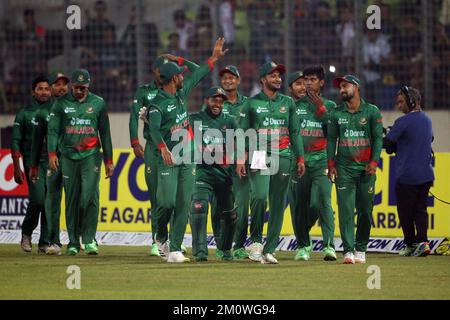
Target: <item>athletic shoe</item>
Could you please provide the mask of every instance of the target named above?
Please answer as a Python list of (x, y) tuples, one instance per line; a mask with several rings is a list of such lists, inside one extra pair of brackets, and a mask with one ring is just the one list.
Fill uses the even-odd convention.
[(253, 261), (255, 261), (260, 262), (262, 259), (263, 245), (260, 243), (255, 242), (251, 244), (249, 248), (249, 258)]
[(225, 250), (223, 251), (223, 255), (221, 259), (221, 260), (225, 261), (229, 261), (233, 260), (233, 255), (231, 251), (232, 250)]
[(194, 257), (194, 260), (197, 262), (206, 262), (208, 259), (206, 255), (198, 255)]
[(158, 245), (159, 254), (162, 259), (167, 260), (169, 253), (170, 252), (168, 240), (167, 241), (161, 244), (159, 241), (156, 241), (157, 247)]
[(190, 260), (190, 259), (185, 257), (181, 251), (173, 251), (175, 252), (170, 252), (168, 255), (167, 262), (170, 263), (180, 263), (189, 262)]
[(355, 264), (355, 257), (353, 252), (348, 252), (344, 254), (343, 264)]
[(37, 249), (38, 254), (45, 254), (49, 246), (47, 245), (40, 245), (42, 246), (38, 246), (38, 251)]
[(181, 246), (181, 250), (183, 254), (186, 254), (187, 253), (187, 249), (182, 243)]
[(222, 259), (223, 255), (224, 254), (222, 250), (218, 249), (216, 249), (215, 255), (218, 259)]
[(297, 261), (301, 260), (304, 261), (308, 261), (310, 258), (310, 251), (307, 249), (310, 247), (303, 247), (299, 249), (298, 249), (294, 259)]
[(75, 247), (68, 247), (65, 254), (68, 256), (73, 256), (78, 254), (78, 249)]
[(407, 246), (399, 251), (399, 255), (404, 257), (411, 256), (412, 256), (415, 251), (417, 247), (416, 243), (415, 245), (414, 243), (413, 246)]
[(354, 257), (355, 263), (359, 263), (362, 264), (366, 263), (366, 261), (365, 252), (355, 251)]
[(22, 234), (21, 245), (22, 250), (25, 252), (31, 252), (32, 250), (31, 236), (29, 236)]
[(157, 243), (153, 243), (151, 247), (151, 250), (149, 255), (152, 256), (160, 256), (159, 248), (158, 247)]
[(278, 264), (278, 262), (276, 258), (271, 253), (267, 253), (262, 256), (261, 263), (264, 264)]
[(430, 247), (428, 242), (422, 242), (417, 245), (417, 247), (413, 253), (412, 256), (419, 257), (424, 257), (430, 254), (431, 252)]
[(324, 259), (326, 261), (336, 261), (337, 259), (336, 253), (334, 248), (330, 246), (328, 246), (323, 249)]
[(249, 254), (246, 250), (246, 249), (242, 247), (236, 250), (234, 250), (233, 255), (235, 259), (245, 259), (249, 258)]
[(98, 253), (98, 247), (95, 241), (91, 242), (93, 243), (86, 244), (84, 245), (85, 249), (84, 250), (87, 255), (97, 255)]

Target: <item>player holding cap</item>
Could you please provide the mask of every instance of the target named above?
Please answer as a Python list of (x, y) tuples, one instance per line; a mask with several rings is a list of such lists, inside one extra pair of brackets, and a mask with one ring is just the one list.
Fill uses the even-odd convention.
[(156, 222), (155, 215), (157, 203), (156, 193), (157, 187), (157, 159), (158, 151), (155, 144), (151, 140), (148, 123), (144, 122), (143, 135), (146, 141), (145, 151), (139, 141), (138, 132), (139, 120), (140, 112), (145, 114), (152, 99), (155, 98), (158, 92), (162, 87), (162, 83), (160, 77), (160, 69), (162, 65), (170, 61), (176, 62), (180, 66), (186, 66), (192, 72), (198, 68), (198, 65), (185, 59), (168, 54), (164, 54), (156, 58), (153, 64), (153, 73), (155, 78), (152, 82), (140, 86), (136, 91), (130, 111), (129, 128), (130, 140), (134, 153), (137, 158), (144, 158), (145, 168), (145, 178), (147, 186), (149, 190), (151, 211), (151, 225), (153, 241), (150, 252), (150, 256), (160, 256), (161, 253), (155, 241)]
[(101, 159), (100, 147), (102, 148), (106, 171), (106, 178), (112, 177), (114, 168), (112, 161), (113, 155), (108, 114), (103, 98), (89, 92), (90, 78), (89, 72), (84, 69), (78, 69), (71, 74), (71, 92), (58, 100), (54, 104), (48, 125), (48, 143), (49, 167), (56, 171), (59, 165), (57, 150), (61, 151), (61, 163), (66, 203), (66, 219), (69, 242), (66, 253), (68, 255), (76, 255), (80, 249), (80, 240), (79, 235), (81, 235), (86, 254), (98, 254), (98, 249), (95, 237), (97, 229), (99, 206), (99, 186)]
[[(291, 179), (291, 213), (293, 226), (299, 248), (294, 260), (309, 260), (312, 249), (311, 241), (309, 233), (311, 228), (320, 216), (324, 247), (323, 251), (325, 260), (336, 260), (334, 245), (334, 217), (331, 202), (331, 193), (332, 185), (327, 176), (326, 128), (329, 112), (337, 106), (334, 102), (326, 99), (320, 94), (325, 81), (325, 72), (322, 66), (307, 67), (301, 74), (292, 73), (289, 78), (290, 93), (296, 101), (296, 110), (300, 119), (301, 129), (300, 133), (302, 137), (305, 151), (305, 158), (306, 174), (299, 179), (294, 173)], [(305, 96), (300, 100), (298, 81), (303, 78), (305, 85)]]
[[(333, 80), (333, 84), (340, 89), (340, 96), (344, 103), (331, 112), (328, 123), (327, 148), (329, 179), (336, 182), (340, 229), (341, 237), (343, 242), (344, 264), (366, 263), (365, 254), (370, 235), (377, 165), (379, 161), (382, 147), (382, 117), (380, 111), (375, 105), (368, 103), (361, 98), (360, 93), (361, 81), (353, 75), (346, 75)], [(358, 217), (355, 236), (355, 206)]]
[[(289, 181), (292, 156), (294, 156), (298, 175), (302, 176), (305, 170), (303, 153), (303, 146), (299, 130), (299, 122), (295, 110), (295, 103), (291, 98), (278, 92), (281, 88), (282, 81), (281, 75), (285, 73), (285, 67), (272, 62), (268, 62), (260, 67), (259, 73), (262, 91), (245, 102), (238, 120), (238, 126), (245, 131), (252, 129), (256, 130), (258, 135), (267, 137), (267, 155), (279, 158), (279, 167), (277, 172), (273, 172), (269, 169), (264, 169), (265, 165), (255, 169), (250, 168), (249, 174), (251, 189), (251, 224), (250, 228), (252, 244), (250, 248), (250, 259), (266, 264), (274, 264), (278, 263), (273, 254), (277, 246), (283, 222), (285, 204)], [(269, 216), (267, 236), (267, 241), (264, 247), (261, 243), (264, 220), (268, 196), (269, 198)], [(255, 156), (257, 151), (261, 156), (260, 161), (265, 164), (269, 164), (264, 155), (264, 141), (259, 138), (257, 150), (251, 156)], [(248, 174), (242, 159), (238, 159), (236, 167), (237, 174), (242, 178)], [(273, 145), (273, 140), (277, 141), (278, 145)]]
[[(52, 103), (45, 108), (41, 108), (36, 115), (31, 148), (32, 158), (32, 167), (30, 171), (30, 179), (34, 184), (39, 179), (38, 174), (39, 161), (42, 153), (47, 159), (47, 135), (49, 115), (51, 111), (51, 107), (56, 99), (67, 94), (68, 88), (69, 78), (63, 74), (58, 72), (54, 72), (49, 75), (49, 83), (51, 87), (52, 97)], [(60, 230), (60, 218), (62, 191), (63, 186), (61, 170), (59, 166), (57, 171), (47, 169), (46, 180), (46, 197), (45, 201), (46, 211), (45, 209), (48, 229), (49, 246), (47, 247), (46, 254), (50, 254), (61, 255)], [(57, 156), (60, 157), (60, 152), (58, 149)]]
[[(234, 227), (237, 217), (237, 213), (234, 206), (232, 187), (233, 167), (231, 161), (233, 156), (227, 153), (226, 144), (226, 129), (236, 130), (235, 117), (222, 113), (224, 102), (228, 99), (225, 91), (219, 87), (212, 87), (207, 92), (205, 98), (206, 110), (190, 115), (190, 120), (194, 127), (194, 141), (201, 141), (201, 144), (196, 146), (197, 151), (202, 155), (202, 163), (196, 165), (195, 185), (192, 197), (190, 221), (192, 232), (192, 249), (196, 261), (206, 261), (208, 253), (207, 242), (207, 232), (206, 227), (207, 223), (208, 203), (213, 195), (217, 202), (215, 210), (220, 219), (220, 241), (218, 241), (218, 249), (223, 253), (219, 258), (223, 260), (233, 260), (231, 249), (233, 243)], [(210, 129), (220, 130), (222, 138), (209, 135)], [(204, 156), (214, 159), (214, 163), (206, 162)], [(197, 139), (197, 135), (201, 135), (201, 139)]]

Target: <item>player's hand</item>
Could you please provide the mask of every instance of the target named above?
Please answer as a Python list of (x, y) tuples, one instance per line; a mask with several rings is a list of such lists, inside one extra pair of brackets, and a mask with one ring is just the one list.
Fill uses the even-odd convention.
[(163, 160), (163, 161), (166, 166), (173, 166), (174, 164), (174, 159), (172, 153), (166, 148), (168, 147), (165, 147), (161, 148), (161, 153)]
[(214, 63), (216, 62), (224, 56), (229, 49), (223, 49), (223, 46), (225, 42), (225, 38), (221, 37), (216, 40), (213, 50), (212, 55), (210, 58), (210, 60)]
[(178, 62), (178, 60), (180, 57), (170, 54), (163, 54), (162, 56), (174, 62)]
[(35, 183), (36, 183), (39, 178), (38, 175), (38, 167), (30, 167), (29, 174), (30, 181), (34, 184)]
[(25, 180), (25, 176), (20, 167), (15, 167), (14, 170), (14, 179), (17, 184), (23, 184), (24, 180)]
[(148, 118), (147, 120), (148, 115), (148, 111), (147, 107), (144, 106), (140, 108), (139, 113), (139, 118), (146, 123), (148, 123)]
[(59, 163), (58, 158), (56, 155), (52, 154), (53, 155), (49, 155), (49, 166), (51, 170), (56, 171), (58, 170)]
[(247, 176), (246, 167), (245, 169), (245, 164), (237, 164), (236, 167), (236, 172), (240, 178), (246, 177)]
[(305, 174), (306, 169), (304, 163), (297, 163), (297, 173), (298, 177), (302, 178), (301, 177)]
[(312, 91), (307, 91), (307, 93), (314, 105), (318, 108), (321, 108), (319, 107), (323, 106), (323, 99), (316, 93)]
[(140, 158), (142, 159), (144, 156), (144, 150), (142, 146), (138, 143), (133, 146), (133, 149), (135, 157)]
[(108, 179), (113, 176), (114, 170), (114, 165), (111, 163), (107, 164), (106, 163), (105, 169), (106, 175), (105, 179)]
[(369, 175), (375, 175), (376, 173), (377, 167), (377, 163), (375, 161), (371, 161), (370, 163), (366, 165), (365, 170), (366, 174)]
[(336, 167), (332, 166), (333, 167), (328, 167), (328, 177), (331, 182), (334, 183), (336, 178), (338, 177), (336, 176), (338, 176)]

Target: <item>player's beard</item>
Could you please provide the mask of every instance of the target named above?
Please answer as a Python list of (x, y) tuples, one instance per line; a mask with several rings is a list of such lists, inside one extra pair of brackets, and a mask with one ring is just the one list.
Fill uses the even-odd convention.
[(347, 91), (345, 92), (344, 92), (340, 94), (342, 101), (347, 102), (351, 100), (354, 96), (354, 92), (352, 91)]
[(281, 88), (281, 82), (279, 86), (277, 85), (275, 85), (269, 82), (266, 82), (266, 85), (269, 90), (275, 92), (279, 91)]

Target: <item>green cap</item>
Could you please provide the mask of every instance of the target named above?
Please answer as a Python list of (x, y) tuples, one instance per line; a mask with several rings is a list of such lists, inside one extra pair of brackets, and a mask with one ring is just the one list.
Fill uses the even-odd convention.
[(288, 86), (291, 86), (293, 82), (294, 82), (298, 79), (304, 77), (303, 72), (301, 71), (297, 71), (290, 73), (288, 76)]
[(239, 78), (240, 76), (238, 69), (233, 65), (227, 65), (227, 66), (220, 70), (219, 72), (219, 76), (222, 77), (224, 73), (226, 73), (227, 72), (232, 74)]
[(168, 80), (170, 80), (172, 77), (181, 73), (184, 72), (185, 69), (179, 66), (173, 62), (167, 62), (160, 67), (160, 75), (161, 79)]
[(272, 61), (273, 62), (268, 62), (262, 65), (259, 70), (259, 76), (262, 77), (269, 74), (273, 73), (274, 71), (278, 71), (281, 73), (279, 74), (284, 74), (286, 71), (286, 69), (284, 65), (280, 64), (276, 64), (276, 63)]
[(60, 79), (65, 79), (68, 83), (70, 80), (67, 76), (62, 73), (58, 72), (53, 72), (48, 75), (49, 84), (51, 85), (55, 83)]
[(163, 56), (158, 56), (153, 62), (152, 67), (153, 69), (157, 69), (161, 68), (161, 66), (169, 62), (170, 60), (167, 58)]
[(346, 75), (342, 77), (338, 77), (333, 80), (333, 84), (336, 88), (340, 88), (340, 85), (342, 81), (344, 81), (355, 85), (359, 87), (361, 86), (361, 82), (356, 76), (352, 75)]
[(228, 100), (228, 98), (225, 91), (220, 87), (218, 86), (214, 86), (207, 90), (205, 97), (207, 98), (212, 97), (218, 96), (222, 96), (224, 100)]
[(71, 75), (71, 82), (72, 84), (81, 85), (85, 85), (85, 86), (90, 84), (90, 76), (89, 72), (85, 69), (76, 69), (78, 70), (74, 70)]

